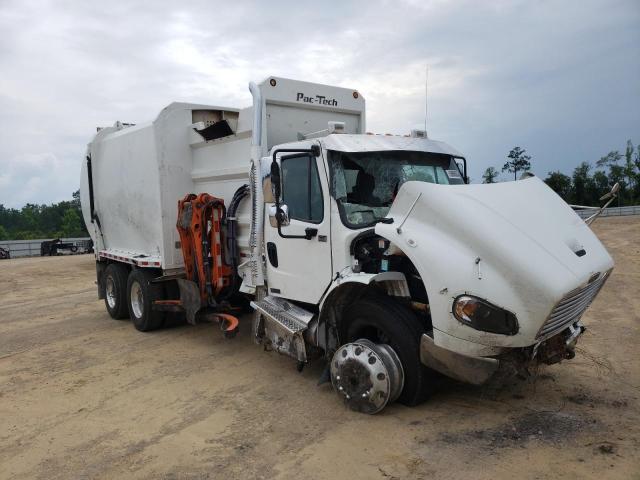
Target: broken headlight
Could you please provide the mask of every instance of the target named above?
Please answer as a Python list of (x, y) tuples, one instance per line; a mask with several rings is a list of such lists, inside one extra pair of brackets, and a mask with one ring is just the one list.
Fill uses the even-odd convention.
[(515, 335), (518, 331), (518, 323), (514, 314), (498, 307), (486, 301), (476, 297), (468, 295), (461, 295), (456, 298), (453, 303), (452, 313), (460, 322), (477, 330), (493, 333), (507, 335)]

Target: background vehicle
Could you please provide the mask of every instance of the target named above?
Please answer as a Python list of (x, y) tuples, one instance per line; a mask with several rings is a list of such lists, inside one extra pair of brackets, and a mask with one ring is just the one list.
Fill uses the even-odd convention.
[(231, 336), (239, 324), (231, 309), (250, 299), (255, 312), (251, 327), (255, 341), (296, 359), (300, 368), (314, 357), (328, 360), (326, 375), (350, 408), (373, 414), (395, 399), (411, 406), (424, 400), (434, 388), (434, 372), (476, 384), (484, 383), (501, 369), (522, 371), (532, 364), (553, 363), (572, 357), (575, 343), (585, 328), (578, 322), (614, 267), (612, 259), (587, 225), (537, 177), (493, 185), (466, 185), (466, 159), (448, 144), (427, 139), (426, 132), (414, 131), (408, 136), (365, 135), (364, 98), (354, 90), (270, 77), (260, 84), (249, 84), (254, 106), (243, 109), (176, 103), (167, 106), (153, 123), (130, 126), (120, 123), (100, 130), (89, 145), (81, 177), (81, 197), (84, 218), (95, 244), (98, 291), (113, 319), (129, 317), (140, 331), (161, 328), (168, 312), (184, 312), (188, 321), (217, 320), (226, 334)]
[(76, 253), (78, 250), (78, 245), (74, 242), (62, 242), (61, 238), (56, 238), (58, 239), (49, 240), (42, 242), (40, 248), (41, 252), (41, 256), (53, 256), (58, 255), (61, 250), (67, 250), (72, 253)]

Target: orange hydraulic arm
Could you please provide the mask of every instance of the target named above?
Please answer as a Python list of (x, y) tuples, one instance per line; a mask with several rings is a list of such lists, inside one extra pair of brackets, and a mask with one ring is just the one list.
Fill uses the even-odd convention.
[(198, 194), (188, 194), (178, 202), (178, 216), (177, 227), (180, 237), (187, 279), (196, 282), (199, 288), (201, 302), (201, 306), (217, 306), (216, 298), (224, 288), (229, 286), (233, 272), (232, 268), (225, 264), (223, 257), (223, 239), (222, 226), (226, 213), (224, 201), (205, 193)]

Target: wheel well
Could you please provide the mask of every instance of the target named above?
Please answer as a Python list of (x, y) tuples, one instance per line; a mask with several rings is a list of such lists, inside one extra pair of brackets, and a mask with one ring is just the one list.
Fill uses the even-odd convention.
[(333, 353), (340, 345), (340, 331), (343, 329), (341, 324), (345, 308), (351, 303), (364, 295), (369, 287), (369, 285), (355, 282), (349, 282), (338, 287), (333, 290), (326, 299), (320, 312), (318, 325), (319, 341), (319, 346), (325, 350), (325, 354), (330, 358)]
[[(412, 309), (422, 323), (425, 330), (431, 329), (431, 317), (427, 310), (418, 309), (414, 308), (413, 290), (408, 281), (392, 280), (375, 281), (369, 284), (354, 282), (347, 282), (335, 288), (324, 301), (319, 317), (319, 347), (324, 348), (326, 355), (331, 355), (344, 341), (343, 336), (349, 324), (345, 314), (347, 307), (366, 296), (385, 296)], [(420, 297), (418, 305), (422, 305)]]
[[(395, 292), (402, 289), (397, 284), (402, 282), (396, 281), (381, 281), (368, 284), (356, 282), (348, 282), (334, 289), (325, 300), (319, 316), (319, 332), (323, 332), (319, 339), (320, 347), (324, 348), (327, 353), (335, 351), (342, 343), (342, 336), (347, 326), (346, 319), (344, 313), (348, 306), (366, 296), (386, 296), (393, 297)], [(400, 302), (410, 303), (410, 297), (398, 297)]]

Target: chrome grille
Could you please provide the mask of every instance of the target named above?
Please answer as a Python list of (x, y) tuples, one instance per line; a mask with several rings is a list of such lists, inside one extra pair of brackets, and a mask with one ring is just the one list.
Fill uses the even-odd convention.
[(586, 285), (574, 290), (570, 292), (558, 302), (554, 308), (538, 333), (537, 339), (546, 338), (562, 330), (571, 324), (579, 320), (582, 315), (592, 302), (604, 284), (610, 273), (610, 271), (601, 275), (597, 278)]

